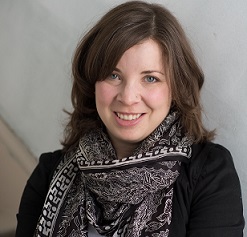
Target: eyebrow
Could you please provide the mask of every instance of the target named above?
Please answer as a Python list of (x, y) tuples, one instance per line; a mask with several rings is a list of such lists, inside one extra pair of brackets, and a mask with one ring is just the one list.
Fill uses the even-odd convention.
[[(140, 73), (143, 74), (147, 74), (154, 73), (158, 73), (162, 75), (166, 75), (162, 72), (157, 70), (147, 70)], [(114, 70), (121, 73), (121, 70), (117, 68), (114, 68)]]
[(160, 71), (154, 70), (146, 70), (148, 71), (144, 71), (140, 74), (147, 74), (154, 73), (158, 73), (164, 75), (164, 73)]

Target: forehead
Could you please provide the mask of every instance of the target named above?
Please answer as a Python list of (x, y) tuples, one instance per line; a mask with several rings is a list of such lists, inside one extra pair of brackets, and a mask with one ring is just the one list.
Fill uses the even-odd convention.
[(117, 64), (117, 67), (126, 67), (124, 66), (133, 67), (143, 67), (143, 68), (155, 70), (156, 69), (163, 70), (165, 62), (164, 61), (164, 56), (163, 51), (160, 45), (155, 41), (151, 39), (147, 39), (147, 40), (141, 42), (133, 46), (124, 52)]

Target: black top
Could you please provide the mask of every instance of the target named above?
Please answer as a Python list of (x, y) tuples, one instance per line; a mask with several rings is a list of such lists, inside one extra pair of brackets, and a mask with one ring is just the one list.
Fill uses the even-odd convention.
[[(183, 164), (180, 175), (176, 181), (174, 186), (173, 215), (169, 237), (242, 237), (243, 233), (244, 223), (240, 184), (231, 156), (228, 150), (221, 146), (210, 143), (192, 145), (193, 154), (189, 164)], [(62, 152), (59, 150), (52, 153), (46, 153), (41, 155), (39, 162), (28, 181), (24, 190), (17, 216), (18, 223), (16, 233), (16, 237), (32, 237), (46, 197), (51, 179), (54, 171), (63, 156)]]

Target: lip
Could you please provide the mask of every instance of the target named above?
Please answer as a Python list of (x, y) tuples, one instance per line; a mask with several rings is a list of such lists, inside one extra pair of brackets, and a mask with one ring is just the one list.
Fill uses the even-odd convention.
[[(114, 112), (115, 117), (116, 119), (116, 123), (117, 121), (118, 125), (123, 126), (132, 126), (136, 125), (143, 119), (144, 113), (128, 113), (118, 112)], [(126, 120), (124, 119), (125, 117), (126, 119)]]

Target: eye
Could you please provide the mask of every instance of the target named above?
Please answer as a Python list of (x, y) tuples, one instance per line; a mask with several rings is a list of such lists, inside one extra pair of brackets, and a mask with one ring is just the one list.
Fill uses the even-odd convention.
[(148, 82), (151, 83), (153, 83), (157, 81), (157, 78), (152, 76), (148, 76), (144, 79)]
[(113, 73), (109, 75), (109, 78), (114, 80), (115, 79), (120, 79), (118, 75), (114, 73)]

